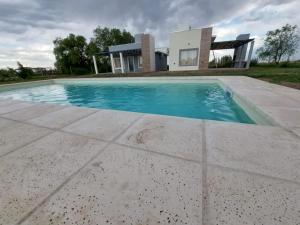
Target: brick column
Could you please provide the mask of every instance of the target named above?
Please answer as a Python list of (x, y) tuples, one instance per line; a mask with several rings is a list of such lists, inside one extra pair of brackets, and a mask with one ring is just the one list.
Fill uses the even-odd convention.
[(208, 69), (209, 59), (210, 51), (211, 47), (212, 31), (212, 27), (208, 27), (210, 28), (205, 28), (201, 29), (201, 36), (200, 47), (199, 64), (199, 69)]
[(155, 56), (154, 41), (153, 36), (152, 38), (150, 34), (143, 34), (141, 40), (142, 61), (143, 72), (150, 72), (155, 70)]

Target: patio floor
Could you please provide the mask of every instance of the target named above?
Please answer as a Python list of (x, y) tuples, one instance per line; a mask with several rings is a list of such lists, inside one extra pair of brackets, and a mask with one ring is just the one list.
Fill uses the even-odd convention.
[(233, 225), (250, 224), (300, 224), (300, 91), (245, 77), (216, 77), (248, 102), (253, 104), (271, 118), (278, 125), (274, 126), (241, 124), (136, 113), (110, 110), (102, 110), (9, 100), (0, 100), (0, 225), (21, 224), (31, 225), (52, 224), (129, 224), (137, 225), (156, 224), (218, 225), (225, 224)]

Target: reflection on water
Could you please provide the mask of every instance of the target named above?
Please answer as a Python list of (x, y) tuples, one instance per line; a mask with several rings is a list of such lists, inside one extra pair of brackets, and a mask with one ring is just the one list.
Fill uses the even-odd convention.
[(94, 108), (98, 108), (113, 109), (129, 111), (160, 114), (196, 118), (208, 119), (226, 121), (233, 121), (247, 123), (254, 123), (249, 117), (218, 84), (188, 83), (174, 83), (170, 84), (164, 83), (142, 83), (138, 84), (128, 83), (108, 83), (102, 84), (97, 82), (81, 83), (70, 83), (47, 85), (36, 87), (8, 91), (0, 93), (0, 98), (10, 98), (14, 99), (38, 102), (43, 102), (73, 105)]

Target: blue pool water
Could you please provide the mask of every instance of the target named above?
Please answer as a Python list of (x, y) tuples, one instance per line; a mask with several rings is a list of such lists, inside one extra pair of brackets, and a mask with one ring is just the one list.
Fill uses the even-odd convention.
[(0, 98), (9, 98), (39, 102), (43, 102), (74, 105), (78, 106), (103, 109), (111, 109), (137, 112), (158, 114), (185, 117), (247, 123), (253, 124), (254, 122), (246, 113), (232, 98), (229, 93), (224, 91), (217, 83), (111, 83), (89, 82), (64, 82), (60, 84), (46, 85), (0, 92)]

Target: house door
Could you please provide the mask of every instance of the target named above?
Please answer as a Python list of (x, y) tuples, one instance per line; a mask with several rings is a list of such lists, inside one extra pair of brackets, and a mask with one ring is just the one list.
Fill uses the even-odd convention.
[(134, 57), (133, 56), (129, 56), (128, 59), (128, 66), (129, 72), (134, 72)]

